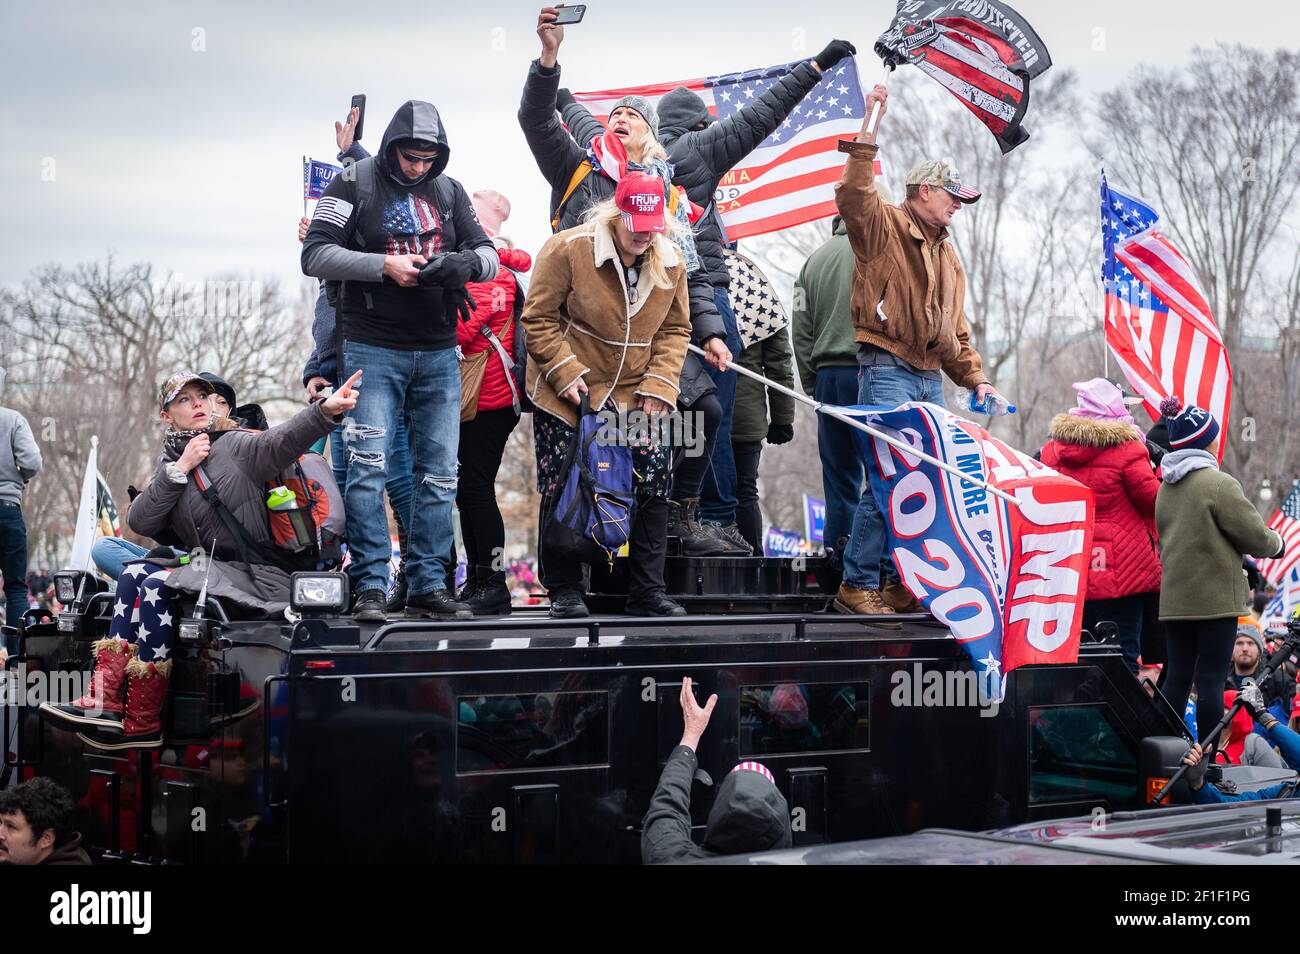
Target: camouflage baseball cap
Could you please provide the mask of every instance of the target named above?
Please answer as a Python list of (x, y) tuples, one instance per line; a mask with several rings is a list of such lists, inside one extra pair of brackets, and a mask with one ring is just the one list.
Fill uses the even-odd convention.
[(161, 385), (159, 393), (160, 410), (164, 410), (188, 384), (199, 384), (208, 395), (214, 391), (212, 384), (198, 374), (190, 371), (181, 371), (172, 375)]
[(950, 160), (932, 159), (923, 161), (909, 171), (906, 180), (906, 186), (927, 185), (944, 189), (962, 202), (968, 204), (976, 202), (981, 196), (980, 192), (962, 184), (960, 174)]

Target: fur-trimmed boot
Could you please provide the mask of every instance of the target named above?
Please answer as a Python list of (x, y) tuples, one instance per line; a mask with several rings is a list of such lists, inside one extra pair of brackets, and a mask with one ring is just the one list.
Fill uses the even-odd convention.
[(112, 750), (161, 747), (163, 739), (163, 712), (172, 664), (170, 659), (147, 663), (138, 658), (133, 645), (131, 658), (126, 667), (127, 684), (125, 710), (120, 734), (113, 738), (102, 736), (98, 733), (79, 736), (88, 744), (101, 750)]
[(83, 730), (88, 727), (119, 735), (122, 728), (127, 665), (132, 656), (130, 644), (114, 636), (94, 641), (95, 667), (91, 674), (89, 687), (83, 695), (69, 703), (44, 702), (39, 708), (40, 713), (48, 722), (65, 728)]

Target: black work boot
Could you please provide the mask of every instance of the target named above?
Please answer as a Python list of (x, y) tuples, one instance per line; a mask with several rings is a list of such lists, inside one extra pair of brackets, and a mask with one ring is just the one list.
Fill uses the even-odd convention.
[(473, 617), (468, 605), (456, 600), (454, 594), (446, 588), (436, 588), (428, 592), (408, 597), (406, 607), (408, 616), (419, 616), (444, 620), (467, 620)]
[(509, 615), (512, 610), (510, 592), (506, 584), (505, 573), (493, 571), (491, 567), (477, 567), (472, 591), (468, 597), (463, 593), (460, 600), (469, 606), (474, 616), (490, 616)]
[(707, 531), (698, 521), (699, 497), (668, 500), (668, 519), (666, 537), (679, 539), (681, 555), (694, 557), (731, 555), (729, 547)]
[(386, 613), (402, 613), (406, 608), (408, 593), (408, 582), (405, 570), (405, 563), (401, 562), (395, 574), (393, 586), (386, 599), (385, 607)]
[(373, 622), (385, 622), (387, 618), (385, 608), (386, 594), (380, 589), (369, 589), (358, 594), (353, 605), (353, 618), (358, 621)]

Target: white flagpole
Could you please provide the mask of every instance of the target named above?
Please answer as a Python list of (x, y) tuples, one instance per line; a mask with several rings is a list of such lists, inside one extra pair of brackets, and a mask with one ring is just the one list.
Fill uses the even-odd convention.
[[(873, 103), (866, 132), (871, 133), (875, 131), (878, 121), (880, 113), (880, 104), (878, 101)], [(886, 65), (884, 69), (879, 85), (887, 85), (889, 76), (894, 67)]]
[[(1013, 505), (1019, 506), (1019, 502), (1014, 497), (978, 478), (970, 476), (954, 466), (933, 457), (840, 411), (837, 407), (819, 402), (803, 394), (772, 381), (733, 362), (727, 368), (803, 403), (817, 411), (870, 435), (912, 456), (925, 461), (951, 474), (972, 485), (980, 487)], [(695, 345), (687, 343), (689, 350), (703, 357), (707, 354)]]
[(91, 548), (95, 537), (95, 528), (98, 520), (97, 505), (98, 496), (97, 467), (97, 458), (98, 436), (91, 436), (91, 446), (83, 479), (71, 554), (64, 569), (84, 570), (89, 564)]

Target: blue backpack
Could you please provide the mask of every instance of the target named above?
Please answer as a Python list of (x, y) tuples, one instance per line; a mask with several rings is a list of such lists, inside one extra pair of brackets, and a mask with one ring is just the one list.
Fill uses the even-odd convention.
[(603, 561), (611, 565), (618, 550), (628, 542), (634, 506), (634, 478), (631, 451), (627, 444), (597, 441), (601, 428), (601, 418), (593, 412), (585, 394), (581, 401), (575, 437), (568, 450), (563, 471), (565, 479), (547, 498), (542, 540), (544, 553), (573, 561), (596, 565)]

